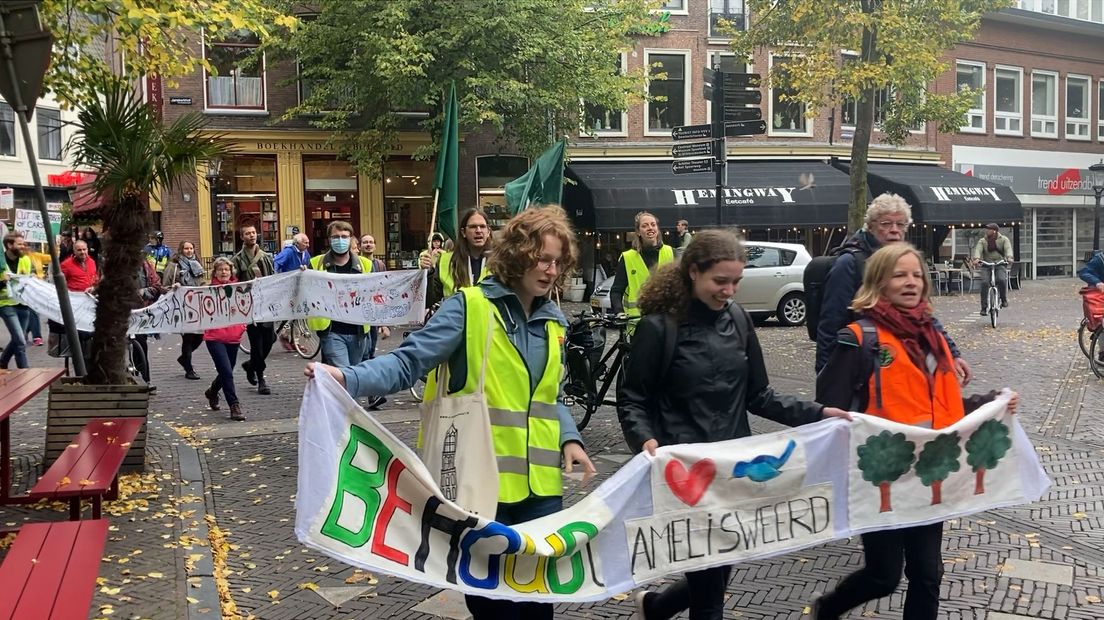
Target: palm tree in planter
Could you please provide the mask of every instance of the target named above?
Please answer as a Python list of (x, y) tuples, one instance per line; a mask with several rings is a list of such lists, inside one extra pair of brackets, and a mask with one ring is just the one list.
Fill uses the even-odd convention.
[(97, 289), (98, 297), (88, 373), (82, 382), (86, 385), (121, 385), (131, 383), (126, 367), (127, 330), (131, 311), (140, 306), (136, 276), (144, 259), (141, 252), (152, 221), (146, 198), (156, 187), (169, 192), (196, 173), (197, 167), (214, 158), (229, 155), (229, 148), (221, 136), (205, 132), (206, 121), (200, 113), (189, 113), (165, 125), (154, 109), (139, 99), (128, 83), (115, 79), (103, 84), (100, 98), (90, 102), (78, 113), (77, 129), (70, 146), (75, 165), (97, 172), (91, 189), (103, 201), (102, 216), (106, 239), (103, 248), (104, 264)]

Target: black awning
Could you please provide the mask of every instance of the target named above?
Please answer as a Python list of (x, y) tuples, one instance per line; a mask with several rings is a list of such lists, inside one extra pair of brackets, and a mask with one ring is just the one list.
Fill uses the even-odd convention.
[[(574, 161), (567, 166), (565, 174), (578, 185), (565, 185), (564, 205), (580, 228), (615, 231), (632, 230), (635, 213), (644, 210), (654, 213), (662, 225), (670, 226), (680, 219), (687, 219), (694, 228), (717, 225), (714, 175), (710, 173), (676, 175), (672, 173), (670, 161)], [(793, 226), (846, 226), (849, 194), (849, 180), (846, 174), (822, 162), (777, 161), (773, 162), (729, 161), (728, 181), (724, 190), (720, 225), (753, 228)]]
[[(913, 220), (918, 223), (933, 225), (951, 225), (994, 222), (1004, 224), (1023, 220), (1022, 204), (1012, 190), (1005, 186), (932, 165), (893, 164), (869, 164), (868, 179), (871, 194), (875, 196), (887, 192), (899, 194), (913, 206)], [(842, 162), (839, 166), (843, 171), (848, 171), (848, 164)]]

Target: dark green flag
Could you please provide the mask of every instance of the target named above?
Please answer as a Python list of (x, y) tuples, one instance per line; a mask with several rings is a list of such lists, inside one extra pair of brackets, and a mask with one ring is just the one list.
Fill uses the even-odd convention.
[(505, 192), (507, 204), (512, 214), (516, 214), (533, 203), (544, 204), (561, 202), (563, 189), (564, 157), (567, 139), (561, 139), (544, 152), (526, 173), (505, 185)]
[(451, 239), (456, 239), (456, 221), (458, 201), (458, 168), (459, 149), (458, 128), (458, 111), (455, 82), (452, 82), (444, 114), (444, 124), (441, 136), (440, 150), (437, 158), (434, 185), (437, 197), (437, 228)]

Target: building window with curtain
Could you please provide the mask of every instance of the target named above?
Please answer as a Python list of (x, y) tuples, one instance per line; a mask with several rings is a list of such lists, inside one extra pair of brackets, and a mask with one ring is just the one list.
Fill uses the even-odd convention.
[(645, 52), (651, 75), (666, 74), (666, 79), (653, 79), (649, 81), (649, 93), (653, 100), (646, 102), (647, 124), (647, 131), (653, 133), (665, 133), (677, 126), (686, 124), (688, 99), (686, 93), (686, 66), (688, 54), (650, 53)]
[(1066, 80), (1066, 99), (1065, 138), (1072, 140), (1090, 140), (1090, 126), (1091, 120), (1090, 109), (1090, 94), (1091, 82), (1088, 77), (1069, 75)]
[(264, 55), (254, 56), (260, 42), (256, 35), (246, 30), (234, 30), (217, 40), (206, 38), (205, 57), (215, 70), (214, 74), (205, 70), (206, 98), (207, 108), (260, 110), (265, 108)]
[(972, 100), (971, 106), (964, 119), (964, 123), (960, 130), (966, 132), (984, 133), (986, 129), (985, 118), (985, 65), (981, 63), (976, 63), (959, 60), (956, 64), (956, 82), (958, 91), (970, 89), (978, 91)]
[(60, 111), (53, 109), (37, 108), (35, 114), (37, 120), (38, 134), (38, 143), (39, 151), (38, 155), (39, 159), (62, 160), (62, 129)]
[(995, 70), (995, 109), (994, 130), (996, 134), (1022, 136), (1023, 132), (1022, 117), (1022, 101), (1023, 95), (1022, 84), (1023, 70), (1018, 67), (1002, 67), (998, 66)]
[(1031, 98), (1031, 135), (1035, 137), (1058, 138), (1057, 122), (1058, 107), (1057, 72), (1032, 71)]
[(0, 102), (0, 155), (12, 157), (16, 156), (15, 147), (15, 127), (16, 121), (13, 109), (6, 103)]
[(710, 0), (710, 27), (709, 36), (715, 38), (731, 38), (731, 33), (720, 28), (720, 21), (727, 22), (727, 28), (738, 30), (746, 30), (746, 24), (744, 0)]

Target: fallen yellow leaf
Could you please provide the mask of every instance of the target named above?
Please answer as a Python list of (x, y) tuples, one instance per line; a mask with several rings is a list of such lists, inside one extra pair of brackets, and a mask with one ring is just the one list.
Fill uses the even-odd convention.
[(279, 590), (272, 590), (268, 592), (267, 591), (268, 596), (274, 600), (278, 598), (279, 594)]
[(313, 582), (309, 582), (305, 583), (298, 584), (300, 589), (308, 589), (312, 591), (317, 591), (319, 586)]

